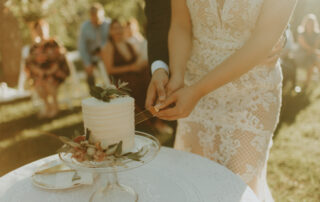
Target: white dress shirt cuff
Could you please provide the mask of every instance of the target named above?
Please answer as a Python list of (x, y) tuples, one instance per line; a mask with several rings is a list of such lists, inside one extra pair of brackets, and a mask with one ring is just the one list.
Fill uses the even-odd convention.
[(164, 69), (168, 74), (169, 76), (169, 69), (168, 65), (164, 62), (160, 60), (156, 60), (158, 61), (154, 61), (151, 66), (151, 73), (153, 74), (156, 70), (160, 69)]

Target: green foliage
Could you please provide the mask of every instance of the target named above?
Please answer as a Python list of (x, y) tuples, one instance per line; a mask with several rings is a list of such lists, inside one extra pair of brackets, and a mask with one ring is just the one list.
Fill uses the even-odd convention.
[(144, 33), (144, 29), (146, 21), (145, 15), (144, 14), (145, 0), (99, 0), (97, 1), (106, 6), (103, 7), (105, 7), (106, 15), (112, 18), (118, 18), (121, 20), (127, 20), (133, 17), (135, 17), (140, 23), (142, 33)]
[(106, 102), (111, 102), (109, 101), (115, 98), (122, 97), (128, 95), (131, 90), (128, 88), (127, 87), (128, 83), (124, 82), (121, 82), (119, 79), (118, 85), (113, 85), (106, 88), (98, 87), (100, 86), (95, 86), (91, 87), (90, 91), (90, 95), (93, 97), (94, 97), (99, 100)]
[(40, 18), (44, 18), (49, 22), (51, 35), (55, 37), (65, 45), (67, 49), (72, 50), (77, 48), (77, 41), (80, 27), (83, 22), (88, 19), (88, 11), (92, 2), (99, 2), (104, 5), (107, 17), (124, 19), (125, 20), (134, 17), (144, 24), (145, 20), (143, 11), (144, 5), (144, 0), (100, 0), (96, 1), (90, 0), (8, 0), (6, 5), (19, 20), (25, 44), (30, 43), (30, 33), (27, 24)]
[(13, 14), (22, 19), (26, 22), (31, 22), (45, 17), (50, 9), (50, 5), (52, 4), (52, 0), (9, 0), (6, 2), (6, 6), (13, 12)]

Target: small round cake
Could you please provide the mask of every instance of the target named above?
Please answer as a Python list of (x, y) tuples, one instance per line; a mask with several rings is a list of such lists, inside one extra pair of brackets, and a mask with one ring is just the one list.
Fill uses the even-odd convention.
[(101, 142), (102, 148), (107, 148), (109, 145), (118, 144), (121, 140), (123, 144), (122, 149), (123, 153), (129, 152), (133, 149), (134, 145), (134, 136), (135, 132), (134, 117), (134, 98), (127, 96), (112, 98), (109, 102), (105, 102), (92, 97), (82, 100), (82, 108), (84, 125), (85, 129), (89, 129), (91, 132), (90, 140), (94, 142)]

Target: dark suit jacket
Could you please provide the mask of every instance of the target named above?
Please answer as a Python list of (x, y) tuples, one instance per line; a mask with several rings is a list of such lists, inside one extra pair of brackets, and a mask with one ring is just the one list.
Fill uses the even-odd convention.
[(147, 29), (148, 51), (148, 55), (150, 64), (157, 60), (161, 60), (169, 64), (168, 43), (168, 33), (170, 25), (171, 11), (170, 0), (146, 0), (146, 6), (145, 11), (147, 19)]

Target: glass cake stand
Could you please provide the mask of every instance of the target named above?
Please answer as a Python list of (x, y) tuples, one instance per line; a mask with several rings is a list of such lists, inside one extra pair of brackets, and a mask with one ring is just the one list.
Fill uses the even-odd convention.
[(87, 161), (83, 162), (78, 162), (76, 159), (72, 158), (72, 154), (63, 152), (59, 153), (59, 157), (65, 164), (74, 169), (78, 171), (82, 171), (86, 172), (95, 173), (102, 177), (103, 181), (107, 181), (106, 186), (101, 186), (92, 194), (90, 198), (90, 202), (137, 202), (139, 197), (137, 193), (130, 187), (119, 183), (117, 173), (120, 172), (124, 172), (144, 165), (154, 159), (158, 153), (160, 149), (160, 144), (158, 140), (154, 137), (146, 133), (142, 132), (136, 131), (134, 141), (135, 141), (135, 145), (132, 152), (136, 152), (142, 149), (142, 154), (141, 161), (135, 161), (127, 159), (116, 159), (116, 162), (111, 160), (100, 162)]

